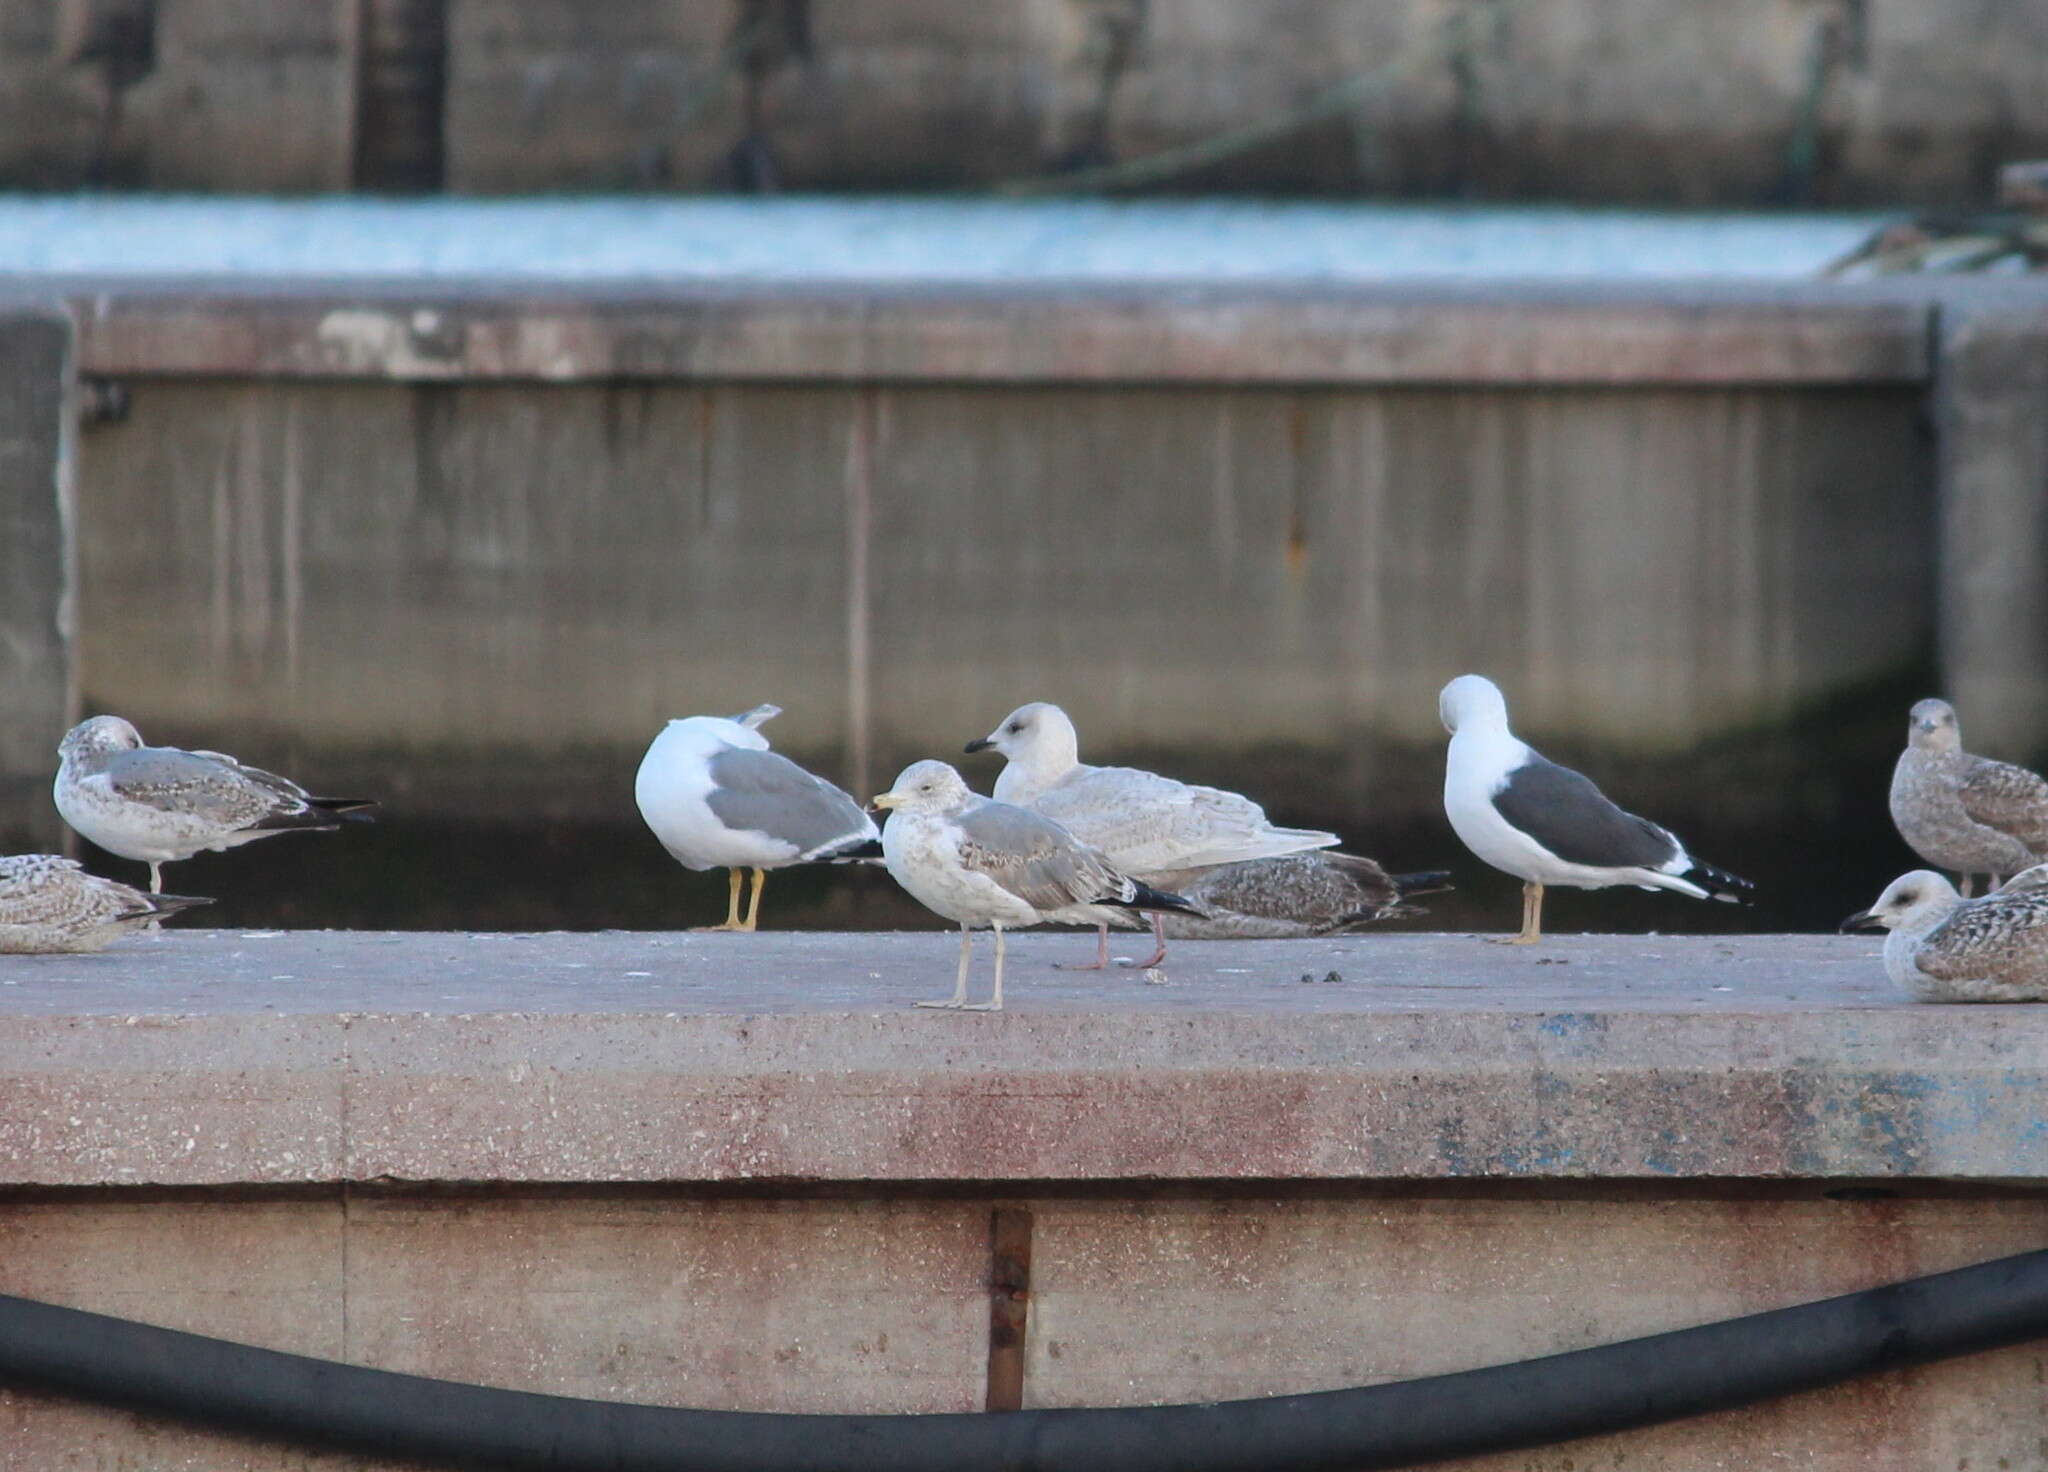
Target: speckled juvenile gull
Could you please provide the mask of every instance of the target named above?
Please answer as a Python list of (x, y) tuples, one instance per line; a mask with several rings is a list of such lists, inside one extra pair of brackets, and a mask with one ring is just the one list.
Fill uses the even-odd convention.
[[(1039, 812), (973, 794), (953, 767), (930, 759), (909, 765), (873, 804), (892, 811), (881, 838), (888, 871), (906, 891), (932, 911), (961, 925), (961, 947), (954, 995), (918, 1006), (998, 1011), (1002, 1005), (1005, 929), (1039, 924), (1084, 906), (1114, 905), (1157, 910), (1189, 908), (1180, 896), (1162, 893), (1120, 872), (1108, 859)], [(994, 988), (989, 1003), (968, 1004), (965, 999), (973, 928), (995, 930)]]
[(59, 745), (60, 767), (53, 789), (57, 808), (68, 823), (89, 841), (118, 856), (149, 863), (152, 893), (161, 892), (161, 866), (207, 850), (220, 851), (289, 831), (337, 829), (344, 815), (376, 806), (367, 800), (313, 797), (292, 781), (217, 752), (146, 746), (135, 727), (123, 718), (102, 715), (87, 719), (68, 732)]
[(1916, 1000), (1931, 1002), (2011, 1002), (2048, 1000), (2048, 865), (2038, 865), (2013, 877), (2003, 888), (1977, 900), (1965, 900), (1944, 876), (1928, 870), (1913, 871), (1893, 880), (1870, 910), (1852, 916), (1842, 924), (1844, 930), (1882, 927), (1888, 930), (1883, 953), (1887, 975)]
[(1450, 888), (1448, 871), (1392, 875), (1370, 858), (1326, 850), (1219, 866), (1202, 871), (1176, 890), (1203, 911), (1200, 915), (1168, 913), (1161, 917), (1168, 938), (1188, 940), (1298, 938), (1347, 932), (1397, 915), (1421, 913), (1421, 907), (1405, 903), (1410, 897)]
[(1960, 874), (1962, 898), (1971, 895), (1974, 873), (1986, 873), (1995, 888), (2000, 877), (2048, 860), (2048, 782), (2025, 768), (1972, 755), (1963, 751), (1956, 711), (1945, 701), (1926, 698), (1911, 708), (1907, 744), (1895, 767), (1889, 798), (1890, 810), (1901, 837), (1925, 862)]
[[(774, 752), (757, 728), (780, 713), (780, 708), (768, 703), (733, 717), (696, 716), (671, 720), (652, 742), (637, 772), (634, 795), (643, 819), (672, 857), (693, 871), (725, 866), (730, 871), (728, 915), (723, 923), (702, 929), (755, 931), (766, 870), (851, 857), (879, 847), (877, 826), (848, 793)], [(740, 919), (740, 900), (746, 869), (753, 870), (754, 886), (745, 918)]]
[(1752, 883), (1692, 857), (1669, 830), (1619, 808), (1582, 774), (1547, 760), (1512, 734), (1503, 693), (1488, 678), (1468, 673), (1449, 682), (1439, 694), (1440, 718), (1450, 734), (1443, 801), (1449, 822), (1467, 847), (1487, 864), (1524, 880), (1522, 931), (1504, 942), (1529, 945), (1540, 940), (1543, 888), (1548, 885), (1594, 889), (1622, 885), (1671, 890), (1695, 898), (1740, 901)]
[[(1136, 768), (1092, 766), (1078, 761), (1078, 735), (1070, 718), (1057, 705), (1035, 701), (1013, 711), (989, 735), (966, 744), (967, 753), (993, 748), (1008, 759), (993, 789), (996, 800), (1030, 808), (1056, 820), (1081, 841), (1101, 851), (1117, 868), (1161, 889), (1176, 890), (1212, 867), (1336, 846), (1334, 833), (1281, 827), (1270, 823), (1260, 805), (1239, 794), (1187, 783)], [(1057, 918), (1098, 926), (1097, 969), (1107, 962), (1107, 926), (1126, 922), (1122, 916), (1084, 907)], [(1165, 959), (1165, 935), (1158, 912), (1153, 915), (1155, 954), (1144, 961), (1121, 963), (1150, 967)]]
[(213, 901), (206, 898), (145, 893), (122, 883), (87, 873), (79, 863), (51, 854), (0, 855), (0, 953), (40, 954), (99, 951), (125, 932), (145, 926), (153, 919)]

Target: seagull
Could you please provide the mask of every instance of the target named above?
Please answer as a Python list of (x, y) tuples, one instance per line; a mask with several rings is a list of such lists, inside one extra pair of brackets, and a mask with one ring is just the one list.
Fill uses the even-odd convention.
[(1524, 880), (1523, 930), (1504, 944), (1534, 944), (1540, 940), (1543, 888), (1548, 885), (1595, 889), (1619, 885), (1667, 889), (1696, 898), (1740, 902), (1752, 883), (1692, 858), (1674, 835), (1654, 823), (1620, 809), (1582, 774), (1549, 761), (1512, 735), (1502, 692), (1485, 677), (1467, 673), (1448, 683), (1439, 694), (1440, 718), (1450, 734), (1444, 793), (1446, 815), (1464, 845), (1487, 864)]
[(1387, 918), (1421, 912), (1422, 907), (1406, 903), (1413, 896), (1450, 889), (1448, 870), (1392, 875), (1370, 858), (1326, 850), (1224, 865), (1206, 870), (1177, 891), (1203, 911), (1202, 915), (1170, 913), (1162, 918), (1167, 937), (1178, 939), (1301, 938), (1346, 933)]
[[(1001, 1011), (1005, 928), (1034, 925), (1084, 906), (1118, 906), (1154, 910), (1191, 910), (1183, 897), (1158, 891), (1120, 871), (1100, 853), (1039, 812), (973, 794), (955, 769), (943, 762), (925, 759), (907, 767), (873, 805), (893, 811), (881, 838), (888, 871), (907, 892), (934, 912), (961, 925), (961, 945), (955, 990), (951, 998), (917, 1003), (925, 1008)], [(987, 926), (995, 931), (994, 990), (988, 1003), (965, 1002), (973, 928)]]
[(101, 715), (74, 726), (59, 744), (60, 768), (53, 787), (56, 806), (69, 825), (102, 850), (150, 865), (150, 892), (161, 893), (161, 866), (206, 851), (222, 851), (291, 830), (337, 830), (343, 817), (377, 805), (368, 800), (313, 797), (294, 782), (217, 752), (146, 746), (134, 725), (118, 717)]
[[(848, 793), (774, 752), (757, 728), (782, 712), (778, 706), (763, 704), (733, 717), (695, 716), (670, 720), (650, 745), (636, 775), (635, 798), (644, 821), (671, 856), (690, 870), (729, 869), (729, 912), (724, 922), (701, 930), (755, 932), (766, 871), (806, 863), (879, 855), (877, 826)], [(752, 869), (755, 884), (744, 921), (739, 916), (746, 869)]]
[(2030, 770), (1964, 753), (1955, 711), (1945, 700), (1925, 699), (1911, 709), (1907, 745), (1895, 766), (1889, 797), (1890, 811), (1901, 837), (1924, 861), (1961, 875), (1960, 898), (1970, 897), (1975, 872), (1989, 875), (1988, 890), (1997, 888), (2000, 878), (2048, 859), (2048, 783)]
[[(1212, 867), (1333, 847), (1340, 841), (1334, 833), (1274, 826), (1257, 803), (1241, 795), (1125, 767), (1098, 767), (1079, 762), (1077, 732), (1071, 720), (1057, 705), (1035, 701), (1013, 711), (988, 736), (966, 743), (967, 754), (993, 748), (1008, 759), (993, 789), (996, 800), (1032, 809), (1057, 821), (1083, 843), (1100, 851), (1116, 868), (1160, 889), (1177, 892)], [(1107, 926), (1129, 923), (1123, 914), (1084, 906), (1058, 918), (1071, 923), (1095, 924), (1099, 932), (1096, 962), (1077, 969), (1100, 969), (1107, 964)], [(1144, 961), (1118, 963), (1150, 968), (1165, 960), (1165, 934), (1158, 911), (1153, 914), (1155, 953)]]
[(1881, 927), (1889, 931), (1882, 951), (1888, 976), (1916, 1000), (1927, 1002), (2048, 1001), (2048, 863), (2028, 868), (1982, 899), (1965, 900), (1945, 877), (1929, 870), (1914, 870), (1892, 881), (1871, 909), (1847, 918), (1843, 931)]
[(99, 951), (126, 932), (144, 927), (160, 917), (214, 901), (207, 898), (144, 893), (118, 881), (88, 874), (79, 863), (52, 854), (28, 854), (0, 857), (0, 953), (33, 954)]

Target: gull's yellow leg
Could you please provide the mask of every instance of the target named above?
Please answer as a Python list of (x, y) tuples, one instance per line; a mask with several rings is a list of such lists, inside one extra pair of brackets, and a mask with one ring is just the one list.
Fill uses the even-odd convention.
[(1540, 917), (1544, 885), (1534, 881), (1527, 881), (1524, 886), (1523, 896), (1522, 927), (1518, 935), (1511, 937), (1493, 937), (1493, 943), (1515, 945), (1537, 944), (1541, 940)]
[(735, 931), (752, 928), (741, 924), (739, 916), (741, 892), (744, 881), (744, 871), (735, 867), (729, 870), (729, 896), (728, 915), (723, 923), (716, 925), (691, 927), (700, 932)]
[(756, 930), (762, 892), (765, 886), (765, 870), (757, 867), (752, 870), (754, 878), (754, 884), (745, 920), (738, 928), (751, 933)]

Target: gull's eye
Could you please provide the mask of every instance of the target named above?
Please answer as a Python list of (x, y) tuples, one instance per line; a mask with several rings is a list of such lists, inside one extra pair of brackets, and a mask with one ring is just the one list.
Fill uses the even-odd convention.
[(1007, 729), (1010, 734), (1019, 734), (1023, 729), (1023, 724), (1020, 722), (1012, 722)]

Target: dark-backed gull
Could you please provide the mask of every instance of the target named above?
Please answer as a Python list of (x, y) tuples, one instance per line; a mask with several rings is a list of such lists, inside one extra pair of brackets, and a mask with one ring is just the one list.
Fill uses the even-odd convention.
[[(1274, 826), (1257, 803), (1238, 794), (1179, 781), (1135, 768), (1091, 766), (1078, 761), (1078, 737), (1073, 723), (1057, 705), (1035, 701), (1012, 712), (988, 736), (966, 743), (967, 753), (996, 749), (1008, 760), (993, 789), (996, 800), (1030, 808), (1056, 820), (1082, 842), (1100, 851), (1120, 870), (1158, 888), (1175, 892), (1211, 867), (1332, 847), (1340, 841), (1334, 833)], [(1059, 919), (1098, 927), (1098, 955), (1090, 970), (1107, 962), (1107, 927), (1124, 918), (1084, 907)], [(1144, 960), (1118, 963), (1146, 967), (1158, 965), (1165, 957), (1165, 935), (1158, 912), (1153, 915), (1155, 954)]]
[[(635, 798), (643, 819), (670, 855), (691, 870), (729, 869), (729, 912), (724, 922), (700, 930), (754, 932), (767, 870), (850, 857), (878, 849), (878, 831), (873, 821), (848, 793), (771, 750), (757, 727), (781, 713), (779, 707), (765, 704), (733, 717), (697, 716), (670, 720), (649, 747), (636, 774)], [(740, 918), (741, 891), (749, 868), (755, 883), (744, 920)]]
[(1751, 882), (1692, 858), (1674, 835), (1656, 824), (1618, 808), (1584, 775), (1547, 760), (1512, 734), (1502, 691), (1486, 678), (1468, 673), (1448, 683), (1439, 695), (1440, 718), (1450, 734), (1443, 802), (1451, 825), (1468, 848), (1487, 864), (1524, 880), (1522, 932), (1505, 943), (1530, 944), (1540, 940), (1542, 895), (1546, 885), (1586, 888), (1632, 885), (1647, 889), (1668, 889), (1697, 899), (1742, 900)]
[(1926, 698), (1911, 708), (1907, 744), (1895, 767), (1889, 797), (1890, 812), (1903, 839), (1927, 863), (1957, 872), (1961, 879), (1960, 897), (1969, 898), (1976, 872), (1989, 875), (1988, 889), (1997, 887), (2000, 877), (2048, 860), (2048, 781), (2024, 768), (1965, 753), (1954, 709), (1946, 701)]
[[(1163, 893), (1119, 871), (1102, 855), (1040, 812), (972, 794), (956, 770), (941, 761), (924, 760), (907, 767), (873, 805), (892, 811), (881, 838), (888, 871), (907, 892), (935, 913), (961, 925), (961, 947), (954, 995), (918, 1006), (992, 1011), (1002, 1009), (1005, 929), (1033, 925), (1066, 915), (1081, 906), (1110, 905), (1152, 910), (1189, 908), (1181, 896)], [(988, 1003), (968, 1004), (965, 999), (973, 928), (989, 927), (995, 931), (994, 990)]]

